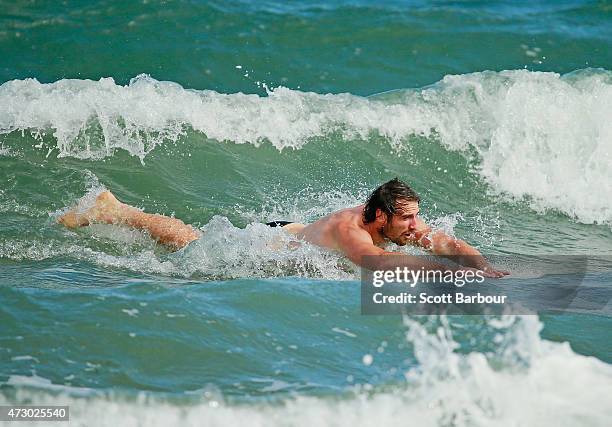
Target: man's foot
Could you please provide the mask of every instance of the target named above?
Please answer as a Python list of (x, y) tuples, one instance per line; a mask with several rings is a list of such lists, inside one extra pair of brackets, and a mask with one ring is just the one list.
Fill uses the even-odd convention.
[(110, 191), (105, 191), (97, 196), (94, 206), (83, 213), (79, 213), (76, 208), (70, 211), (58, 218), (58, 222), (69, 228), (75, 228), (88, 225), (93, 222), (112, 223), (117, 223), (121, 221), (121, 210), (123, 203), (119, 202)]
[(285, 231), (291, 234), (296, 235), (302, 231), (306, 226), (305, 224), (297, 223), (291, 223), (282, 227), (283, 231)]

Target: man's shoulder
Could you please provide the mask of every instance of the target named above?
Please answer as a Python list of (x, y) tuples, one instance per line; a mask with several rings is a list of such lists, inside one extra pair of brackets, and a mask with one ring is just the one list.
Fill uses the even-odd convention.
[(362, 205), (354, 207), (347, 208), (334, 212), (330, 216), (343, 222), (351, 221), (357, 224), (357, 220), (361, 219), (362, 215), (362, 210), (363, 206)]
[(338, 212), (338, 215), (334, 218), (334, 222), (333, 227), (340, 235), (352, 234), (353, 235), (361, 235), (364, 237), (370, 237), (370, 234), (363, 228), (360, 213), (355, 211), (356, 210), (348, 209), (345, 211)]

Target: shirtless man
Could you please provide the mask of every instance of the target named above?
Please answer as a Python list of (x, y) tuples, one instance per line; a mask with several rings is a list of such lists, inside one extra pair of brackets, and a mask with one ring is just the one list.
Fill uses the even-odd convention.
[[(433, 232), (418, 216), (420, 198), (409, 186), (396, 178), (378, 187), (364, 205), (338, 211), (307, 225), (295, 223), (275, 222), (267, 224), (273, 226), (281, 225), (283, 229), (301, 239), (322, 247), (342, 252), (355, 264), (370, 269), (392, 268), (400, 264), (415, 268), (424, 267), (431, 270), (448, 269), (440, 264), (426, 262), (419, 257), (387, 251), (380, 246), (390, 241), (402, 246), (408, 243), (427, 249), (435, 255), (450, 257), (468, 269), (482, 270), (487, 277), (502, 277), (510, 273), (492, 267), (478, 251), (464, 241), (451, 237), (440, 231)], [(70, 229), (87, 225), (91, 222), (122, 224), (147, 231), (157, 241), (174, 249), (179, 249), (202, 236), (200, 232), (178, 219), (156, 214), (148, 214), (136, 208), (120, 202), (107, 190), (98, 196), (94, 207), (84, 213), (70, 211), (57, 220)]]

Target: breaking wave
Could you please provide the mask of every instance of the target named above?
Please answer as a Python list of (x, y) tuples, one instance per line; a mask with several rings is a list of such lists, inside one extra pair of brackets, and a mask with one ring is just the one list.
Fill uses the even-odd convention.
[[(462, 152), (477, 162), (476, 171), (496, 193), (529, 200), (536, 210), (555, 209), (585, 223), (610, 223), (612, 219), (612, 167), (612, 121), (612, 72), (588, 68), (561, 76), (555, 73), (520, 70), (447, 76), (435, 85), (419, 89), (403, 89), (367, 97), (344, 94), (318, 94), (279, 87), (268, 91), (266, 96), (239, 93), (224, 94), (209, 90), (185, 89), (176, 83), (158, 81), (146, 75), (137, 76), (126, 86), (117, 85), (110, 77), (99, 80), (62, 80), (47, 85), (32, 79), (10, 81), (0, 86), (0, 133), (28, 132), (42, 142), (50, 135), (54, 144), (49, 148), (60, 157), (70, 156), (85, 159), (100, 159), (122, 149), (143, 160), (157, 146), (178, 140), (188, 133), (200, 133), (210, 139), (258, 146), (267, 141), (278, 149), (300, 149), (312, 139), (340, 133), (344, 145), (378, 136), (387, 139), (396, 151), (409, 147), (413, 136), (421, 136), (450, 150)], [(3, 147), (0, 155), (14, 155), (9, 147)]]

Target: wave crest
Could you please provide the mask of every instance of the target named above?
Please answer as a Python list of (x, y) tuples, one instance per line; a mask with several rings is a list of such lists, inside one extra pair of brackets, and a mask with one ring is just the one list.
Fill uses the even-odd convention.
[(312, 138), (339, 131), (345, 139), (368, 139), (372, 132), (387, 138), (396, 149), (409, 146), (411, 134), (436, 139), (448, 149), (476, 156), (478, 173), (498, 192), (519, 198), (528, 197), (536, 210), (555, 209), (586, 223), (611, 223), (612, 173), (610, 154), (612, 146), (612, 72), (587, 68), (565, 75), (520, 70), (449, 76), (427, 88), (392, 91), (367, 98), (346, 94), (315, 94), (279, 87), (262, 96), (239, 93), (231, 94), (185, 89), (174, 82), (161, 82), (145, 75), (136, 76), (127, 86), (117, 85), (110, 77), (96, 81), (67, 79), (46, 85), (32, 79), (11, 81), (0, 86), (0, 133), (28, 130), (39, 136), (52, 131), (61, 157), (98, 158), (108, 156), (120, 148), (143, 160), (156, 146), (169, 141), (177, 141), (189, 128), (215, 140), (258, 145), (267, 140), (280, 150), (287, 148), (299, 149)]

